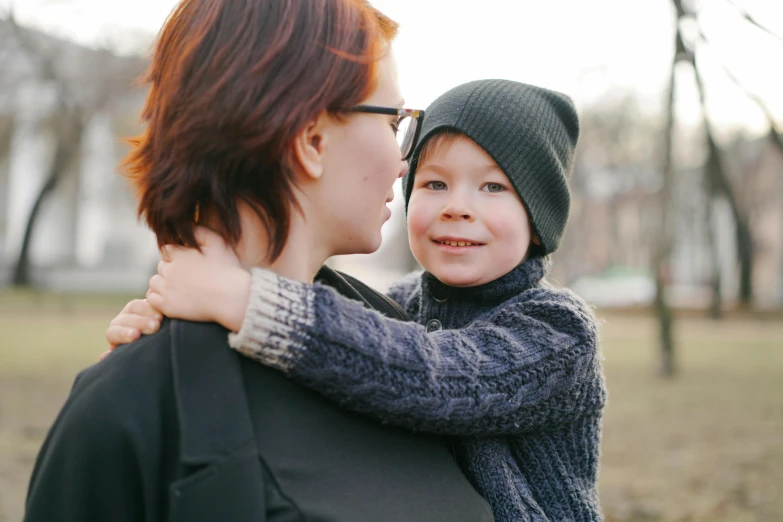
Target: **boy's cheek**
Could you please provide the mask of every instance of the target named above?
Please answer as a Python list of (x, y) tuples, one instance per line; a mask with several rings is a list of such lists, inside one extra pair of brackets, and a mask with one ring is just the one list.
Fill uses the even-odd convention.
[(407, 222), (409, 238), (411, 242), (420, 242), (425, 240), (428, 229), (428, 221), (422, 213), (409, 210)]

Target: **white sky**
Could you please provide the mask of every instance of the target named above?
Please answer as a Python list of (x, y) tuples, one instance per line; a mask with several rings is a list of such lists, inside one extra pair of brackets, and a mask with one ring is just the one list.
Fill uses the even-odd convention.
[[(464, 3), (458, 0), (376, 0), (372, 3), (401, 24), (401, 32), (395, 44), (399, 64), (401, 85), (409, 107), (423, 108), (442, 92), (464, 81), (493, 77), (507, 78), (557, 89), (573, 96), (579, 105), (626, 90), (636, 91), (651, 111), (660, 107), (673, 46), (671, 0), (483, 0)], [(764, 130), (764, 118), (722, 73), (715, 56), (719, 56), (752, 91), (765, 98), (780, 123), (783, 119), (783, 43), (744, 22), (727, 0), (701, 0), (703, 29), (715, 46), (704, 58), (711, 115), (719, 125)], [(107, 34), (138, 31), (156, 33), (177, 1), (173, 0), (0, 0), (0, 17), (12, 4), (18, 20), (94, 46)], [(776, 33), (783, 34), (783, 0), (734, 0)], [(688, 122), (699, 118), (698, 102), (691, 78), (685, 76), (678, 91), (680, 116)]]

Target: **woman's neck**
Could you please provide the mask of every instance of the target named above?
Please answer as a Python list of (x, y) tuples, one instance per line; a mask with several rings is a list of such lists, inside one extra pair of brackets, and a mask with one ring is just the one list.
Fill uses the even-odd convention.
[[(248, 269), (253, 267), (264, 268), (272, 271), (283, 277), (304, 282), (313, 282), (315, 276), (330, 255), (326, 246), (321, 244), (323, 238), (311, 227), (306, 226), (305, 221), (301, 214), (294, 210), (291, 216), (291, 225), (285, 245), (279, 257), (271, 263), (266, 260), (266, 255), (270, 248), (270, 243), (263, 228), (255, 215), (249, 216), (243, 216), (243, 244), (239, 245), (237, 252), (242, 266)], [(253, 243), (244, 243), (245, 238), (253, 238)]]
[(312, 283), (317, 273), (329, 256), (317, 252), (313, 242), (306, 239), (304, 236), (289, 234), (288, 240), (280, 256), (272, 263), (264, 267), (284, 277), (303, 282)]

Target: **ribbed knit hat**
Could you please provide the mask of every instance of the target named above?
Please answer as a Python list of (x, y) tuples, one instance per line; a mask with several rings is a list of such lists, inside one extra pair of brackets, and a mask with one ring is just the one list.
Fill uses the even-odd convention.
[(559, 246), (569, 214), (570, 196), (567, 180), (570, 173), (579, 132), (578, 116), (570, 98), (560, 93), (534, 86), (507, 80), (479, 80), (460, 85), (437, 98), (426, 110), (419, 140), (411, 157), (409, 172), (403, 180), (406, 212), (420, 153), (428, 140), (446, 130), (456, 131), (469, 137), (489, 154), (508, 177), (527, 210), (533, 229), (540, 239), (545, 254), (555, 251)]

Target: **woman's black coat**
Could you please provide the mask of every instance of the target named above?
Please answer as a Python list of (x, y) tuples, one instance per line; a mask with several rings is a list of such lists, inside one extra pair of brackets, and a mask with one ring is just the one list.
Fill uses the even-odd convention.
[[(490, 509), (463, 476), (443, 441), (384, 426), (346, 411), (276, 373), (229, 350), (226, 330), (215, 324), (166, 320), (159, 332), (118, 349), (104, 361), (82, 372), (40, 451), (30, 483), (25, 520), (29, 522), (81, 521), (264, 522), (300, 521), (381, 522), (492, 521)], [(405, 315), (394, 303), (355, 280), (324, 267), (317, 280), (394, 317)]]

